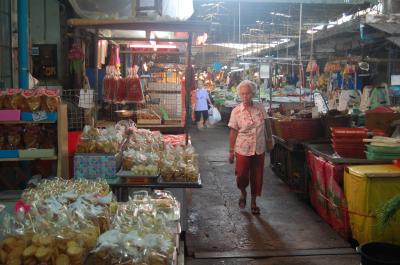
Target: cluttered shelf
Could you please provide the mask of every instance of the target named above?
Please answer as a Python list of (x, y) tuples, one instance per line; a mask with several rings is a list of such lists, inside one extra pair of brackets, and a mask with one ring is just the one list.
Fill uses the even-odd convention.
[(19, 157), (15, 158), (0, 158), (0, 162), (4, 162), (9, 161), (7, 162), (16, 161), (23, 161), (40, 160), (57, 160), (58, 158), (58, 156), (52, 156), (50, 157), (43, 157), (33, 158), (35, 157), (27, 158), (23, 158)]
[(14, 121), (0, 121), (0, 124), (53, 124), (57, 122), (55, 121), (51, 121), (47, 120), (41, 121), (29, 121), (18, 120)]

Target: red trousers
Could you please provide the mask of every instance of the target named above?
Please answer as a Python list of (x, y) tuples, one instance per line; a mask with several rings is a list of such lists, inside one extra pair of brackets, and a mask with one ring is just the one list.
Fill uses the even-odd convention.
[(251, 194), (253, 196), (261, 196), (262, 187), (263, 181), (263, 174), (265, 153), (258, 155), (248, 156), (244, 156), (236, 153), (236, 160), (235, 173), (236, 177), (237, 185), (240, 190), (245, 190), (250, 182)]

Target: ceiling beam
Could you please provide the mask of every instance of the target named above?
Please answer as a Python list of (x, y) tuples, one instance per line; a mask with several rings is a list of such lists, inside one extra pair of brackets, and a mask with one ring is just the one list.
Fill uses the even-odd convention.
[[(240, 0), (241, 3), (268, 3), (289, 4), (301, 4), (299, 3), (308, 4), (347, 4), (352, 5), (359, 4), (363, 4), (367, 2), (372, 3), (374, 4), (378, 2), (377, 0)], [(211, 2), (208, 0), (194, 0), (194, 2)], [(239, 0), (224, 0), (227, 2), (239, 2)]]

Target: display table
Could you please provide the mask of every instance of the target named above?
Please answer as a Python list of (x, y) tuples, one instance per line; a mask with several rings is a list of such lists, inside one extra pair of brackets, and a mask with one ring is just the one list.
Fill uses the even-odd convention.
[(124, 183), (119, 180), (113, 183), (108, 183), (112, 191), (116, 196), (118, 201), (128, 201), (130, 192), (141, 190), (154, 190), (158, 189), (171, 191), (173, 195), (177, 198), (181, 205), (180, 212), (181, 210), (181, 227), (184, 235), (187, 230), (188, 226), (187, 222), (188, 220), (187, 215), (188, 209), (186, 193), (186, 189), (199, 188), (203, 188), (200, 176), (197, 183), (169, 182), (142, 184), (132, 184)]
[[(274, 135), (273, 136), (275, 144), (273, 149), (270, 154), (271, 167), (275, 174), (285, 182), (294, 192), (299, 193), (306, 200), (308, 196), (308, 181), (307, 177), (305, 163), (306, 165), (306, 159), (304, 146), (304, 142), (288, 140), (288, 141)], [(325, 142), (328, 140), (320, 139), (319, 140), (309, 141), (312, 142)]]
[(308, 192), (311, 204), (315, 210), (321, 217), (325, 221), (339, 234), (346, 239), (351, 239), (351, 233), (348, 208), (348, 202), (344, 193), (344, 187), (343, 180), (345, 167), (348, 165), (363, 165), (389, 163), (392, 161), (384, 160), (374, 160), (347, 158), (343, 158), (335, 154), (330, 144), (305, 144), (308, 169), (310, 173), (309, 192)]

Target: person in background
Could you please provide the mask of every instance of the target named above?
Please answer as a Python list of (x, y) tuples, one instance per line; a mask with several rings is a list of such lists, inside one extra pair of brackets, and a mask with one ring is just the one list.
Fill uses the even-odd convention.
[[(204, 86), (204, 84), (202, 80), (198, 80), (198, 86), (195, 93), (196, 97), (195, 104), (194, 110), (195, 108), (195, 120), (198, 128), (207, 127), (208, 113), (209, 105), (211, 108), (212, 104), (208, 91)], [(203, 124), (201, 124), (201, 117), (203, 120)]]
[(256, 92), (256, 84), (248, 80), (244, 80), (238, 86), (238, 94), (241, 100), (240, 104), (232, 110), (228, 125), (230, 129), (229, 150), (229, 162), (233, 164), (236, 157), (235, 171), (237, 186), (240, 191), (239, 206), (242, 210), (246, 205), (246, 198), (247, 194), (246, 189), (250, 182), (251, 196), (251, 212), (254, 214), (260, 214), (260, 209), (257, 205), (256, 198), (261, 195), (263, 180), (264, 159), (266, 148), (266, 133), (265, 122), (267, 114), (262, 104), (253, 102), (252, 99)]

